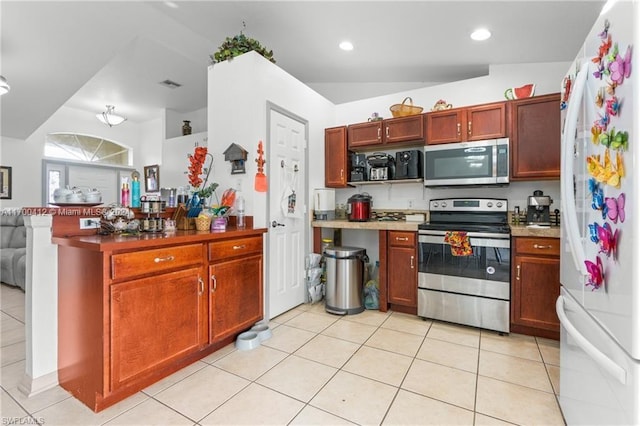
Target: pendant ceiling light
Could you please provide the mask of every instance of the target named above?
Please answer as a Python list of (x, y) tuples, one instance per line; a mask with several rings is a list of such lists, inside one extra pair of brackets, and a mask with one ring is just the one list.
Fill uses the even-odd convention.
[(0, 76), (0, 95), (2, 95), (7, 93), (10, 91), (10, 87), (6, 79), (1, 74)]
[(107, 110), (104, 112), (96, 114), (97, 119), (103, 123), (109, 126), (109, 127), (116, 126), (126, 121), (126, 118), (116, 114), (114, 112), (115, 107), (111, 105), (106, 105)]

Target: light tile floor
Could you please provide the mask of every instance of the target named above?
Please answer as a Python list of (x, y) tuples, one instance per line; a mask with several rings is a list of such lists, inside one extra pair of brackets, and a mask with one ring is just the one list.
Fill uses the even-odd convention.
[(3, 425), (12, 420), (23, 425), (35, 420), (44, 425), (215, 425), (223, 424), (326, 425), (352, 424), (459, 425), (564, 425), (557, 401), (559, 370), (559, 344), (555, 341), (514, 334), (501, 336), (493, 332), (435, 321), (424, 321), (414, 316), (392, 312), (366, 311), (357, 315), (341, 317), (325, 313), (322, 305), (302, 305), (270, 321), (273, 336), (256, 349), (242, 353), (230, 345), (99, 413), (94, 413), (58, 386), (27, 399), (16, 389), (25, 369), (24, 292), (2, 284), (1, 293), (1, 413)]

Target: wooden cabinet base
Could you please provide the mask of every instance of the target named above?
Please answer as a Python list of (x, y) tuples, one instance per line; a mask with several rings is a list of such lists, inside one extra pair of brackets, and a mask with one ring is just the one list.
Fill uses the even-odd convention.
[(126, 386), (119, 388), (111, 393), (100, 394), (94, 391), (95, 388), (93, 383), (87, 383), (87, 376), (85, 370), (82, 366), (67, 366), (58, 370), (58, 375), (59, 385), (90, 408), (95, 412), (101, 411), (115, 404), (189, 365), (209, 355), (234, 341), (237, 336), (229, 336), (229, 337), (203, 349), (197, 353), (193, 353), (163, 368), (155, 370), (146, 377), (138, 380), (134, 385)]
[(510, 332), (520, 334), (539, 337), (556, 340), (560, 340), (560, 335), (559, 331), (553, 330), (547, 330), (536, 327), (529, 327), (511, 323), (510, 326)]

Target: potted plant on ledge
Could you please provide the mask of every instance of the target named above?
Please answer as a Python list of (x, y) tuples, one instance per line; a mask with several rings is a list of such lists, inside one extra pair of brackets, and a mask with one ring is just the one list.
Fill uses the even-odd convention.
[(261, 55), (273, 63), (277, 62), (273, 57), (273, 51), (266, 48), (258, 41), (252, 38), (245, 36), (241, 31), (240, 34), (233, 37), (227, 37), (218, 50), (213, 54), (210, 57), (213, 63), (217, 63), (222, 62), (251, 51), (254, 51)]

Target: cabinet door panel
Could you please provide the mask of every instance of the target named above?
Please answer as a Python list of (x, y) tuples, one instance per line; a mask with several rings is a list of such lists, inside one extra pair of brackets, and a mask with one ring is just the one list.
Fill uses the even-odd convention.
[(465, 116), (464, 110), (458, 109), (428, 113), (426, 114), (427, 140), (427, 144), (437, 144), (459, 142), (463, 139), (462, 126)]
[(554, 94), (513, 101), (510, 103), (511, 151), (511, 180), (526, 180), (559, 179), (560, 175), (560, 94)]
[(559, 322), (555, 309), (555, 302), (560, 293), (559, 274), (559, 258), (548, 257), (516, 256), (514, 264), (512, 304), (512, 323), (546, 330), (559, 331)]
[(248, 329), (263, 317), (262, 254), (214, 264), (209, 266), (210, 276), (210, 342), (222, 339), (234, 333)]
[(349, 171), (349, 161), (347, 147), (347, 131), (345, 126), (325, 129), (325, 186), (331, 188), (342, 188), (347, 186)]
[(417, 307), (417, 275), (416, 252), (415, 246), (411, 248), (403, 247), (390, 247), (388, 251), (388, 301), (395, 304), (413, 307)]
[(384, 120), (384, 139), (385, 143), (416, 142), (420, 142), (424, 143), (424, 123), (425, 119), (423, 114), (413, 116)]
[(383, 126), (381, 121), (376, 122), (369, 122), (350, 125), (348, 128), (348, 145), (349, 149), (380, 145), (383, 143)]
[(200, 278), (201, 268), (193, 268), (133, 281), (110, 285), (110, 304), (111, 326), (110, 333), (111, 367), (112, 373), (111, 382), (113, 390), (146, 374), (152, 374), (155, 369), (180, 358), (189, 353), (197, 350), (203, 343), (201, 329), (206, 326), (206, 318), (202, 318), (202, 294), (204, 287)]
[(467, 135), (466, 140), (470, 141), (500, 138), (506, 136), (506, 111), (505, 102), (500, 102), (502, 103), (481, 105), (476, 107), (471, 107), (467, 109), (466, 124)]

